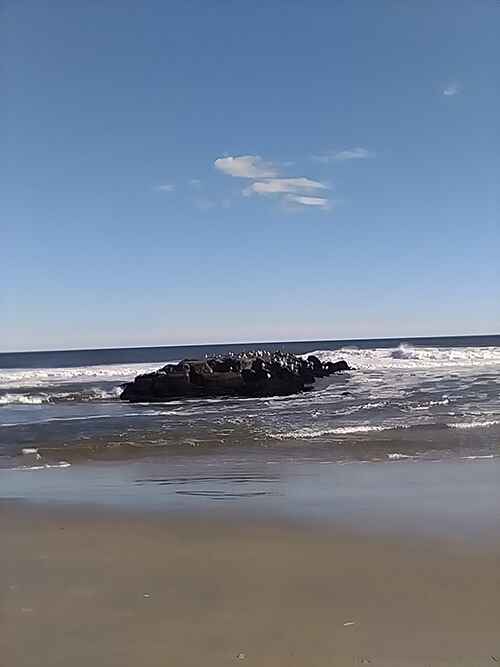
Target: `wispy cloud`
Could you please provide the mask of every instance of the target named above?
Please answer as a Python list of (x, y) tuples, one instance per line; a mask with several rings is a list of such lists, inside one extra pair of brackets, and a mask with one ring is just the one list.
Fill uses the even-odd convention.
[(201, 180), (196, 178), (193, 178), (189, 180), (189, 185), (194, 188), (199, 188), (201, 185)]
[(214, 164), (215, 168), (227, 175), (234, 177), (249, 179), (254, 181), (241, 191), (244, 196), (258, 195), (263, 196), (273, 196), (293, 208), (305, 206), (325, 209), (329, 208), (329, 201), (326, 197), (312, 196), (311, 195), (327, 189), (327, 185), (318, 181), (303, 176), (295, 177), (287, 177), (280, 174), (278, 168), (273, 164), (264, 160), (260, 156), (252, 155), (226, 157), (215, 160)]
[(257, 181), (243, 191), (245, 195), (256, 194), (262, 195), (285, 193), (309, 192), (315, 190), (327, 188), (323, 183), (302, 177), (296, 178), (275, 178), (262, 181)]
[(375, 157), (376, 153), (363, 147), (354, 147), (349, 149), (345, 149), (340, 151), (332, 151), (322, 154), (312, 156), (314, 160), (321, 162), (327, 163), (331, 161), (341, 161), (361, 159), (369, 159)]
[(320, 208), (325, 210), (330, 208), (330, 202), (327, 198), (311, 196), (288, 194), (285, 199), (287, 203), (293, 204), (297, 204), (303, 206), (310, 206)]
[(226, 157), (216, 159), (214, 163), (215, 168), (226, 174), (234, 177), (254, 179), (273, 177), (278, 176), (276, 168), (271, 164), (262, 160), (261, 156), (253, 155), (243, 155), (245, 156)]
[(451, 82), (442, 90), (442, 94), (445, 96), (454, 96), (460, 93), (461, 91), (461, 85), (457, 82)]
[(155, 187), (155, 190), (165, 192), (172, 192), (176, 189), (174, 184), (162, 184)]

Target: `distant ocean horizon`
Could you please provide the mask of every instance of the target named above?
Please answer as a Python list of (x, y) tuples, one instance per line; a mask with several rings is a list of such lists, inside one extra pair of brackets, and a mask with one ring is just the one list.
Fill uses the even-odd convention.
[(342, 339), (320, 339), (276, 341), (258, 341), (172, 345), (110, 347), (33, 350), (0, 352), (0, 368), (31, 368), (66, 367), (86, 365), (172, 361), (197, 355), (201, 357), (213, 354), (237, 353), (250, 349), (274, 350), (283, 349), (296, 354), (303, 354), (312, 348), (319, 349), (337, 349), (347, 347), (356, 347), (360, 349), (380, 348), (385, 349), (407, 344), (420, 347), (484, 347), (500, 345), (500, 334), (483, 334), (477, 335), (431, 336), (408, 336)]

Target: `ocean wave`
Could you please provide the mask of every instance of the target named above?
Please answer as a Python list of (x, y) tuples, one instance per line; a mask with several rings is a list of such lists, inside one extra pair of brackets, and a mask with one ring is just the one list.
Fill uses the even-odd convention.
[(412, 456), (403, 454), (396, 452), (395, 453), (391, 453), (387, 454), (387, 458), (390, 460), (396, 461), (398, 460), (413, 459), (416, 457)]
[(496, 455), (492, 454), (487, 454), (489, 455), (472, 455), (461, 457), (462, 460), (479, 460), (494, 459)]
[(451, 423), (447, 424), (448, 427), (458, 429), (465, 430), (477, 428), (488, 428), (500, 424), (500, 420), (486, 420), (484, 421), (460, 422)]
[(0, 369), (0, 388), (45, 387), (73, 383), (84, 383), (109, 381), (123, 382), (133, 379), (136, 375), (157, 370), (165, 363), (157, 362), (146, 364), (115, 364), (91, 366), (20, 369)]
[(38, 419), (31, 421), (0, 423), (0, 427), (7, 427), (26, 426), (36, 424), (45, 424), (55, 422), (77, 422), (93, 420), (98, 420), (115, 419), (119, 420), (123, 418), (141, 417), (174, 416), (192, 416), (198, 414), (193, 411), (174, 411), (147, 410), (139, 412), (121, 412), (102, 414), (96, 414), (69, 416), (70, 417), (62, 416), (48, 417), (44, 419)]
[[(471, 368), (500, 366), (500, 347), (422, 347), (403, 344), (393, 348), (372, 348), (364, 349), (353, 347), (317, 350), (306, 353), (303, 357), (313, 354), (317, 356), (323, 361), (337, 361), (344, 358), (351, 367), (362, 370), (408, 369), (412, 370), (446, 368)], [(158, 370), (165, 362), (154, 363), (108, 364), (88, 366), (21, 369), (0, 369), (0, 387), (10, 392), (14, 388), (36, 388), (41, 389), (69, 384), (113, 382), (120, 383), (128, 381), (140, 374)], [(280, 399), (283, 397), (267, 397), (266, 400)]]
[(122, 391), (121, 384), (108, 389), (97, 387), (84, 388), (80, 391), (60, 392), (26, 392), (22, 393), (18, 392), (11, 392), (0, 395), (0, 406), (5, 405), (38, 405), (74, 401), (98, 401), (118, 399)]
[(442, 400), (436, 401), (432, 401), (432, 400), (422, 404), (413, 406), (408, 404), (408, 409), (412, 411), (422, 411), (429, 410), (433, 407), (438, 406), (444, 406), (449, 405), (450, 399), (447, 397)]
[(358, 426), (349, 426), (330, 428), (317, 429), (303, 428), (279, 433), (269, 434), (269, 437), (280, 440), (289, 439), (305, 439), (322, 437), (328, 435), (340, 435), (363, 434), (410, 428), (406, 425), (389, 425), (385, 426), (377, 425), (360, 425)]
[(27, 465), (23, 466), (19, 466), (8, 469), (8, 470), (19, 471), (34, 471), (50, 469), (58, 469), (71, 467), (71, 463), (64, 461), (62, 461), (57, 463), (51, 464)]
[(0, 396), (0, 405), (8, 405), (12, 404), (25, 405), (40, 405), (44, 403), (48, 402), (46, 395), (13, 394), (6, 393), (6, 394)]
[(455, 348), (433, 347), (420, 347), (403, 344), (395, 348), (374, 348), (364, 349), (353, 347), (347, 347), (334, 350), (316, 350), (303, 355), (304, 358), (311, 354), (318, 357), (322, 362), (344, 359), (351, 367), (362, 370), (411, 369), (409, 370), (447, 368), (474, 368), (484, 366), (500, 366), (500, 347), (459, 347)]
[(21, 454), (25, 456), (31, 456), (37, 459), (41, 459), (41, 455), (39, 454), (39, 450), (38, 448), (28, 447), (29, 448), (24, 448), (21, 450)]
[(40, 420), (29, 422), (30, 421), (4, 423), (0, 424), (1, 427), (7, 427), (26, 426), (34, 424), (42, 424), (54, 422), (64, 422), (83, 421), (105, 419), (122, 416), (132, 416), (130, 415), (123, 415), (103, 414), (101, 415), (88, 415), (84, 416), (62, 417), (52, 417)]

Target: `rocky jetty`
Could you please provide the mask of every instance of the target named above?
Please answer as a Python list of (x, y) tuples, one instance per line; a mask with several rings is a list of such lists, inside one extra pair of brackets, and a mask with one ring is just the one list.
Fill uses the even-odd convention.
[(312, 355), (305, 359), (286, 352), (271, 352), (254, 351), (231, 356), (208, 358), (204, 360), (196, 360), (186, 359), (177, 364), (168, 364), (157, 371), (137, 376), (134, 381), (125, 384), (120, 399), (132, 402), (160, 402), (182, 398), (214, 397), (218, 396), (261, 397), (279, 395), (289, 395), (309, 390), (317, 378), (327, 376), (340, 371), (351, 370), (345, 361), (323, 363), (316, 357)]

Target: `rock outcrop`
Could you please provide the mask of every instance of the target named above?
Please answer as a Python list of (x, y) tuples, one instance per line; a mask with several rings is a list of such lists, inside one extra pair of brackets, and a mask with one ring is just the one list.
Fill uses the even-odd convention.
[(345, 361), (323, 363), (316, 357), (312, 355), (305, 359), (286, 352), (257, 352), (244, 353), (236, 356), (217, 357), (200, 360), (186, 359), (175, 365), (167, 365), (157, 371), (137, 376), (134, 381), (125, 384), (120, 399), (135, 402), (160, 402), (182, 398), (212, 397), (219, 396), (260, 397), (279, 395), (290, 395), (308, 390), (315, 383), (315, 378), (327, 376), (337, 372), (351, 369)]

